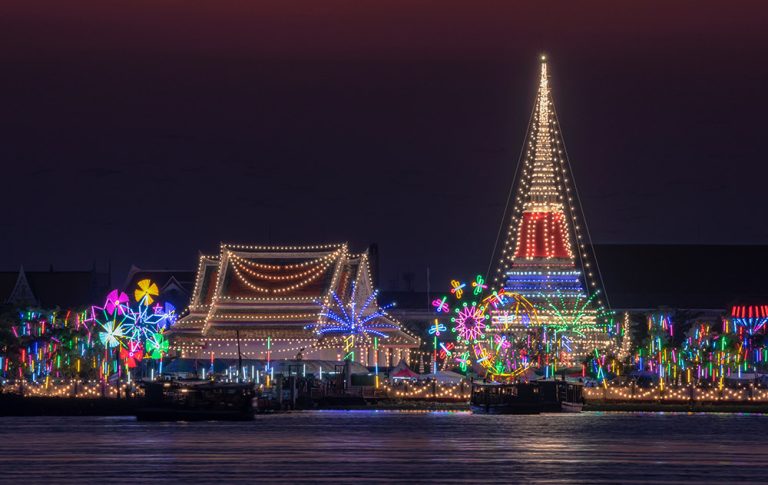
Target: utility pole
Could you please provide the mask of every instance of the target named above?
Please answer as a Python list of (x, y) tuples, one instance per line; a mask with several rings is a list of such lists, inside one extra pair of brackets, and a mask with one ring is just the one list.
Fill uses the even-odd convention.
[(238, 382), (241, 382), (241, 373), (243, 372), (242, 359), (240, 340), (239, 330), (240, 329), (236, 330), (237, 347), (238, 353)]

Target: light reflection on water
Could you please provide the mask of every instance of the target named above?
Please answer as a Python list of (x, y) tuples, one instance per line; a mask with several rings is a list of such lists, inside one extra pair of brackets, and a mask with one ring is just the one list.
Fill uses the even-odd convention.
[(350, 481), (522, 482), (541, 481), (607, 483), (639, 483), (653, 481), (671, 483), (712, 482), (765, 483), (768, 472), (768, 415), (591, 413), (531, 416), (482, 416), (451, 412), (324, 411), (260, 416), (248, 423), (138, 423), (132, 418), (68, 417), (0, 418), (0, 481), (34, 480), (54, 483), (92, 481), (146, 482), (169, 481), (200, 482), (246, 480), (250, 481), (327, 482)]

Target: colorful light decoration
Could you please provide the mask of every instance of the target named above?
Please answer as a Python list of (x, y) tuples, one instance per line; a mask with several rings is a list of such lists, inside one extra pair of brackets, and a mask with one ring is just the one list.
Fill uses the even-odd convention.
[[(539, 348), (533, 349), (538, 342), (528, 336), (522, 339), (509, 330), (515, 325), (522, 322), (533, 331), (538, 332), (530, 322), (536, 322), (536, 311), (532, 304), (520, 295), (507, 292), (503, 289), (485, 294), (487, 287), (482, 276), (478, 275), (474, 279), (472, 295), (479, 297), (479, 301), (464, 302), (458, 301), (458, 295), (452, 291), (453, 297), (451, 315), (451, 331), (455, 336), (455, 342), (440, 343), (434, 338), (433, 345), (433, 362), (438, 361), (455, 354), (454, 361), (464, 373), (476, 363), (476, 368), (485, 372), (486, 376), (494, 378), (505, 378), (517, 375), (532, 365), (534, 357), (539, 355)], [(447, 297), (435, 300), (441, 303), (433, 305), (440, 314), (445, 312), (443, 305), (449, 305)], [(451, 280), (451, 291), (461, 286), (458, 280)], [(493, 309), (503, 312), (492, 318), (487, 309)]]
[(126, 346), (120, 349), (120, 357), (129, 369), (137, 368), (138, 363), (144, 358), (144, 349), (140, 342), (136, 341), (129, 341)]
[(441, 332), (445, 332), (446, 328), (444, 324), (440, 323), (436, 318), (435, 321), (433, 325), (431, 325), (428, 332), (430, 335), (439, 336), (441, 335)]
[(151, 305), (153, 302), (155, 297), (159, 295), (159, 288), (155, 283), (148, 279), (144, 279), (137, 282), (137, 287), (134, 291), (134, 297), (136, 301), (144, 301), (145, 305)]
[[(716, 331), (710, 322), (696, 322), (683, 334), (675, 324), (669, 312), (653, 312), (647, 316), (647, 336), (644, 343), (632, 350), (623, 341), (620, 355), (628, 354), (635, 375), (648, 379), (652, 377), (655, 385), (662, 392), (668, 387), (685, 385), (709, 387), (724, 390), (726, 379), (742, 379), (747, 373), (752, 380), (759, 373), (768, 371), (768, 350), (765, 325), (758, 320), (763, 317), (758, 306), (754, 306), (750, 317), (748, 306), (732, 307), (727, 317), (722, 318), (722, 330)], [(620, 372), (623, 366), (620, 358), (606, 353), (601, 354), (595, 353), (585, 367), (603, 385), (609, 376)], [(625, 315), (623, 327), (628, 327), (628, 316)], [(755, 320), (744, 322), (738, 320), (745, 318)]]
[(117, 355), (127, 369), (135, 369), (143, 359), (160, 360), (168, 353), (169, 343), (163, 332), (176, 322), (177, 316), (174, 306), (169, 303), (151, 305), (159, 294), (158, 286), (149, 279), (139, 280), (134, 291), (135, 304), (131, 305), (126, 294), (116, 290), (110, 292), (103, 306), (92, 306), (90, 313), (90, 317), (87, 321), (95, 323), (95, 327), (100, 329), (99, 338), (107, 351), (104, 360), (109, 360), (110, 349), (119, 349)]
[[(441, 334), (447, 330), (446, 326), (440, 322), (436, 317), (433, 324), (429, 326), (428, 332), (431, 337), (432, 335), (433, 343), (432, 368), (432, 373), (437, 373), (438, 369), (438, 345), (443, 345), (438, 341)], [(438, 312), (440, 312), (440, 306), (438, 306)], [(446, 299), (444, 297), (443, 301)]]
[(351, 334), (344, 337), (343, 344), (343, 350), (345, 354), (343, 360), (354, 361), (355, 357), (355, 351), (354, 353), (355, 343), (355, 334)]
[(438, 313), (445, 313), (449, 312), (450, 309), (446, 301), (448, 297), (444, 297), (441, 299), (435, 299), (432, 304), (435, 308)]
[(475, 280), (472, 284), (473, 289), (473, 293), (475, 296), (479, 295), (485, 291), (488, 287), (485, 283), (484, 279), (481, 275), (477, 275)]
[(153, 295), (155, 284), (143, 282), (134, 294), (141, 299), (133, 304), (126, 293), (116, 290), (109, 292), (101, 306), (93, 306), (86, 312), (25, 310), (18, 313), (18, 323), (10, 327), (11, 343), (6, 347), (11, 353), (0, 355), (0, 374), (5, 378), (21, 378), (34, 382), (71, 377), (91, 377), (104, 381), (111, 374), (117, 373), (123, 375), (120, 369), (135, 369), (146, 359), (161, 359), (169, 350), (168, 340), (162, 333), (176, 322), (176, 312), (172, 305), (158, 303), (150, 307), (148, 302), (159, 295)]
[(121, 314), (128, 303), (129, 299), (127, 294), (116, 289), (108, 293), (107, 299), (104, 306), (105, 311), (110, 315), (113, 315), (116, 311)]
[[(474, 346), (476, 360), (485, 370), (487, 376), (497, 379), (511, 378), (519, 375), (533, 365), (547, 362), (547, 355), (542, 362), (539, 358), (546, 349), (546, 345), (541, 344), (541, 333), (547, 331), (539, 326), (537, 311), (533, 304), (524, 297), (518, 294), (503, 292), (502, 294), (492, 293), (482, 301), (489, 305), (496, 304), (496, 309), (492, 312), (489, 324), (486, 329), (487, 338)], [(521, 333), (520, 328), (526, 329)]]
[[(83, 370), (91, 369), (93, 349), (101, 345), (99, 339), (93, 339), (93, 329), (85, 323), (85, 314), (71, 311), (47, 311), (29, 309), (16, 312), (16, 320), (7, 329), (6, 339), (0, 346), (0, 376), (7, 379), (22, 379), (32, 382), (49, 382), (51, 378), (59, 379), (76, 376)], [(100, 363), (97, 355), (94, 367)], [(82, 361), (89, 365), (80, 366)]]
[(449, 342), (445, 343), (440, 343), (440, 349), (437, 357), (441, 360), (444, 360), (452, 355), (452, 351), (456, 348), (454, 342)]
[(461, 299), (463, 295), (464, 289), (467, 285), (457, 280), (452, 280), (451, 283), (451, 288), (450, 292), (454, 295), (456, 299)]
[(458, 335), (461, 340), (468, 342), (473, 342), (483, 337), (485, 329), (485, 321), (488, 317), (483, 306), (478, 306), (476, 302), (469, 304), (465, 303), (460, 307), (455, 309), (455, 315), (450, 319), (455, 325), (454, 330)]
[[(607, 331), (606, 321), (610, 316), (598, 285), (599, 277), (595, 263), (589, 259), (589, 234), (584, 229), (584, 223), (558, 126), (550, 89), (547, 62), (542, 58), (538, 92), (534, 113), (518, 171), (521, 175), (514, 188), (515, 198), (510, 205), (512, 211), (505, 242), (502, 246), (492, 287), (500, 295), (518, 294), (535, 306), (541, 330), (534, 332), (523, 322), (508, 330), (526, 341), (524, 347), (536, 354), (537, 366), (546, 368), (550, 376), (558, 364), (574, 365), (591, 356), (595, 348), (614, 350), (617, 344)], [(504, 302), (494, 302), (490, 311), (492, 318), (504, 315)]]
[(105, 347), (110, 348), (118, 347), (121, 345), (121, 341), (125, 336), (123, 325), (122, 323), (118, 323), (116, 319), (111, 319), (104, 322), (99, 322), (99, 326), (103, 329), (99, 333), (99, 335), (101, 342)]
[(734, 324), (734, 328), (743, 329), (749, 336), (754, 335), (764, 330), (768, 321), (768, 305), (736, 305), (731, 308), (731, 320)]
[(169, 343), (166, 337), (161, 332), (155, 332), (145, 340), (145, 349), (149, 358), (156, 360), (160, 360), (168, 351), (169, 347)]
[[(574, 358), (576, 348), (585, 351), (584, 340), (596, 344), (589, 347), (590, 353), (606, 342), (595, 339), (593, 333), (604, 332), (604, 326), (595, 323), (595, 312), (590, 306), (593, 299), (568, 296), (555, 292), (556, 299), (541, 295), (540, 300), (546, 302), (546, 308), (540, 309), (530, 300), (523, 295), (502, 288), (496, 291), (478, 293), (479, 301), (459, 301), (454, 292), (453, 302), (444, 297), (436, 300), (435, 309), (441, 308), (438, 314), (445, 312), (444, 305), (451, 305), (451, 331), (456, 337), (455, 348), (451, 349), (434, 339), (433, 344), (433, 362), (439, 362), (439, 357), (456, 354), (455, 362), (463, 361), (467, 365), (485, 373), (486, 377), (496, 380), (514, 379), (530, 368), (535, 368), (547, 376), (553, 376), (563, 367), (580, 365), (580, 361)], [(473, 280), (482, 288), (483, 278), (479, 276)], [(451, 288), (456, 289), (459, 280), (452, 280)], [(547, 316), (542, 322), (542, 312)], [(441, 346), (446, 349), (438, 353)]]
[(346, 302), (342, 301), (335, 291), (330, 292), (334, 305), (324, 305), (320, 315), (321, 319), (317, 324), (306, 327), (313, 328), (318, 335), (322, 336), (335, 334), (345, 336), (353, 335), (357, 336), (358, 343), (368, 343), (371, 337), (375, 336), (386, 339), (390, 337), (383, 330), (388, 329), (399, 329), (397, 325), (386, 322), (386, 309), (394, 305), (388, 305), (381, 307), (374, 305), (379, 290), (373, 291), (369, 297), (362, 304), (358, 304), (357, 297), (357, 286), (353, 282), (351, 293)]
[(456, 362), (459, 364), (461, 371), (466, 373), (470, 365), (471, 365), (470, 354), (468, 351), (466, 351), (456, 358)]

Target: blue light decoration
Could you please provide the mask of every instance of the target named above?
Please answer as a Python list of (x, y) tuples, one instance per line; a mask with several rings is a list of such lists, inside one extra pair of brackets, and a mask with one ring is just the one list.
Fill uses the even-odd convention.
[(439, 323), (436, 318), (435, 320), (435, 324), (431, 325), (428, 332), (430, 335), (439, 336), (441, 335), (441, 332), (445, 332), (447, 330), (445, 325), (441, 323)]
[(346, 336), (355, 335), (357, 339), (367, 341), (369, 337), (374, 336), (387, 339), (388, 335), (379, 329), (385, 328), (398, 329), (397, 325), (380, 321), (387, 316), (385, 310), (395, 305), (391, 304), (381, 307), (374, 305), (379, 290), (375, 291), (359, 306), (356, 296), (356, 286), (353, 282), (351, 294), (346, 302), (342, 301), (334, 290), (331, 293), (333, 305), (323, 304), (323, 308), (320, 314), (322, 320), (317, 324), (306, 327), (313, 328), (321, 336), (332, 334)]

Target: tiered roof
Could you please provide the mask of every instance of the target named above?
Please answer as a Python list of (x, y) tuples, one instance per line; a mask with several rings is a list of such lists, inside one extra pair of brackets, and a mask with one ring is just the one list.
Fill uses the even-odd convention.
[[(328, 305), (334, 293), (341, 299), (350, 298), (353, 282), (357, 287), (355, 298), (367, 299), (373, 292), (367, 253), (351, 254), (346, 243), (317, 246), (253, 246), (221, 244), (219, 256), (201, 255), (188, 315), (179, 320), (172, 330), (177, 335), (214, 337), (231, 335), (237, 329), (244, 338), (312, 336), (314, 327), (322, 321), (323, 305)], [(398, 323), (385, 315), (382, 319), (382, 327), (387, 326), (393, 340), (387, 343), (417, 344), (419, 340), (387, 325)]]

